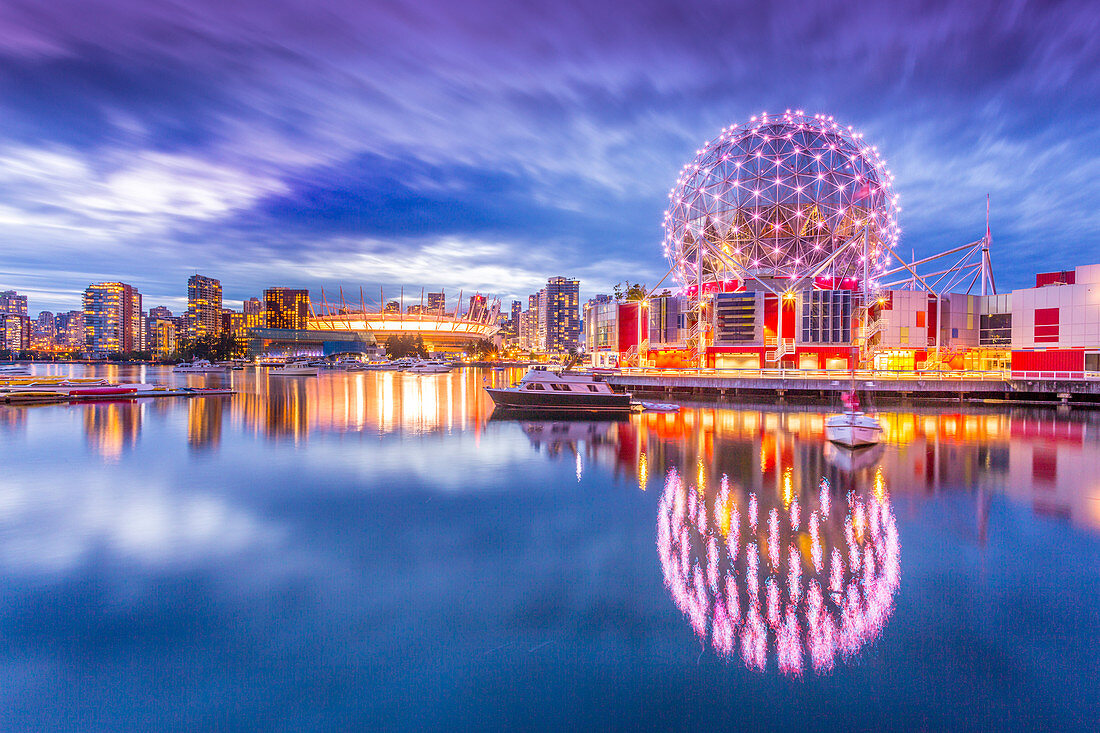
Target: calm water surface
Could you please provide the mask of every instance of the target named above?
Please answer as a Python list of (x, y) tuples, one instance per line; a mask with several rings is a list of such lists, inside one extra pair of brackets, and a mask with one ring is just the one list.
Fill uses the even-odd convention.
[(288, 378), (251, 370), (224, 375), (174, 375), (160, 368), (54, 366), (39, 370), (191, 385), (231, 383), (239, 394), (224, 398), (150, 400), (0, 409), (0, 725), (8, 730), (447, 728), (660, 728), (719, 725), (723, 729), (1093, 729), (1100, 714), (1100, 414), (970, 406), (886, 413), (888, 445), (854, 458), (823, 443), (821, 412), (807, 407), (706, 406), (609, 422), (497, 420), (481, 385), (517, 375), (471, 370), (427, 377), (388, 373)]

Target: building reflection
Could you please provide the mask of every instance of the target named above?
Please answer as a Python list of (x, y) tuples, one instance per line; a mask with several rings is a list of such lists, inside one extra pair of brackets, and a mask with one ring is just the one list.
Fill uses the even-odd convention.
[(216, 398), (211, 399), (189, 399), (187, 403), (188, 407), (188, 423), (187, 430), (189, 446), (195, 449), (209, 449), (216, 448), (221, 440), (223, 413), (227, 400)]
[[(629, 422), (615, 427), (611, 440), (593, 446), (593, 459), (633, 476), (643, 488), (652, 477), (664, 476), (671, 467), (686, 476), (705, 466), (704, 481), (713, 482), (715, 475), (735, 476), (748, 491), (777, 492), (788, 474), (795, 485), (806, 485), (825, 475), (833, 482), (852, 482), (851, 470), (879, 464), (897, 492), (907, 495), (970, 492), (978, 505), (999, 494), (1030, 505), (1036, 513), (1062, 518), (1074, 524), (1100, 531), (1100, 418), (1085, 412), (1056, 416), (1048, 410), (977, 411), (973, 413), (897, 412), (879, 413), (887, 429), (884, 447), (853, 457), (825, 444), (822, 412), (777, 412), (752, 409), (703, 408), (675, 413), (648, 413), (632, 416)], [(975, 507), (975, 537), (984, 538), (988, 516), (984, 506)]]
[(105, 458), (113, 459), (119, 457), (125, 449), (134, 447), (141, 432), (143, 406), (135, 400), (90, 403), (83, 407), (83, 418), (85, 434), (88, 446)]

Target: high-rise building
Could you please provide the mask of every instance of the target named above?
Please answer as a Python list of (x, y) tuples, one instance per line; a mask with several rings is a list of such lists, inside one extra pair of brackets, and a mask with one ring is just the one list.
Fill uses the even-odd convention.
[(531, 350), (539, 350), (538, 337), (538, 317), (540, 298), (539, 294), (537, 293), (528, 296), (528, 307), (524, 314), (523, 337), (522, 344), (524, 348)]
[(445, 309), (445, 297), (444, 292), (429, 292), (427, 296), (426, 310), (431, 313), (436, 314), (442, 313)]
[(222, 287), (220, 281), (214, 278), (195, 274), (188, 279), (188, 305), (185, 317), (187, 326), (187, 338), (192, 341), (208, 336), (217, 336), (221, 335)]
[(479, 320), (483, 318), (487, 311), (487, 300), (486, 296), (477, 294), (469, 298), (469, 305), (467, 313), (467, 318), (474, 320)]
[(242, 305), (242, 312), (246, 315), (260, 315), (263, 311), (263, 304), (261, 300), (255, 296), (244, 301)]
[(309, 291), (304, 289), (276, 288), (264, 289), (265, 325), (269, 328), (300, 330), (305, 328), (309, 314)]
[(15, 352), (27, 351), (31, 347), (32, 322), (28, 316), (15, 313), (0, 313), (0, 348)]
[(562, 277), (553, 277), (548, 280), (546, 289), (540, 292), (545, 293), (545, 305), (540, 308), (540, 313), (545, 310), (545, 351), (553, 353), (563, 353), (578, 347), (581, 326), (579, 307), (579, 281)]
[(399, 315), (401, 312), (401, 305), (400, 301), (396, 300), (392, 300), (387, 302), (383, 311), (387, 314)]
[(0, 313), (8, 313), (16, 315), (28, 316), (28, 301), (27, 296), (19, 294), (13, 290), (7, 291), (0, 291)]
[(142, 350), (144, 345), (144, 334), (140, 293), (130, 285), (118, 282), (91, 284), (84, 292), (85, 347), (90, 352), (124, 352)]
[(150, 318), (173, 319), (173, 313), (165, 306), (157, 306), (149, 309), (147, 316)]
[(85, 327), (83, 311), (70, 311), (65, 313), (58, 313), (55, 317), (55, 325), (56, 341), (58, 345), (67, 349), (84, 351), (85, 345)]
[(536, 295), (535, 322), (535, 348), (540, 351), (547, 351), (547, 299), (546, 288), (539, 291)]

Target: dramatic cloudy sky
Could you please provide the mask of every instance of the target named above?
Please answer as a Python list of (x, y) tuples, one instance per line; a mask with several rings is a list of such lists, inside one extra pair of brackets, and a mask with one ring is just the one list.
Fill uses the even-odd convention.
[(1036, 4), (1021, 2), (774, 2), (431, 0), (412, 2), (329, 0), (5, 0), (0, 3), (0, 289), (17, 288), (31, 295), (31, 310), (73, 308), (88, 282), (117, 278), (136, 284), (150, 304), (181, 305), (187, 276), (197, 271), (221, 278), (227, 299), (239, 300), (272, 285), (354, 289), (441, 287), (522, 296), (556, 273), (579, 277), (586, 296), (625, 278), (653, 281), (667, 269), (659, 254), (665, 196), (680, 166), (724, 126), (765, 110), (795, 108), (828, 113), (863, 130), (891, 162), (902, 199), (903, 248), (925, 252), (976, 239), (984, 232), (984, 195), (992, 193), (996, 265), (1000, 286), (1024, 286), (1032, 272), (1100, 260), (1100, 13), (1094, 1)]

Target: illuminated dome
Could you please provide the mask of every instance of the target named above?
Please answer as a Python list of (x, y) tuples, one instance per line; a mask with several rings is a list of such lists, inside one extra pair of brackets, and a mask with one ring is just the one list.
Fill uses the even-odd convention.
[(782, 674), (800, 677), (805, 669), (824, 674), (878, 636), (893, 610), (893, 599), (899, 585), (899, 545), (897, 529), (881, 475), (877, 473), (870, 493), (848, 492), (847, 498), (833, 499), (826, 480), (802, 497), (795, 495), (790, 472), (785, 474), (783, 497), (770, 495), (772, 501), (732, 489), (724, 475), (717, 491), (701, 491), (684, 483), (676, 470), (669, 471), (659, 504), (658, 547), (665, 580), (673, 599), (702, 640), (708, 639), (718, 655), (740, 660), (749, 669), (766, 671), (772, 658)]
[[(666, 210), (664, 251), (685, 285), (695, 284), (699, 247), (703, 282), (741, 280), (747, 276), (792, 278), (808, 275), (824, 264), (821, 277), (863, 279), (863, 234), (866, 227), (870, 255), (869, 280), (885, 268), (889, 252), (899, 239), (897, 196), (890, 190), (893, 177), (875, 146), (866, 145), (862, 135), (826, 116), (789, 112), (781, 115), (754, 117), (745, 125), (729, 127), (697, 153), (696, 158), (682, 169)], [(836, 251), (854, 239), (859, 241), (829, 261)]]

